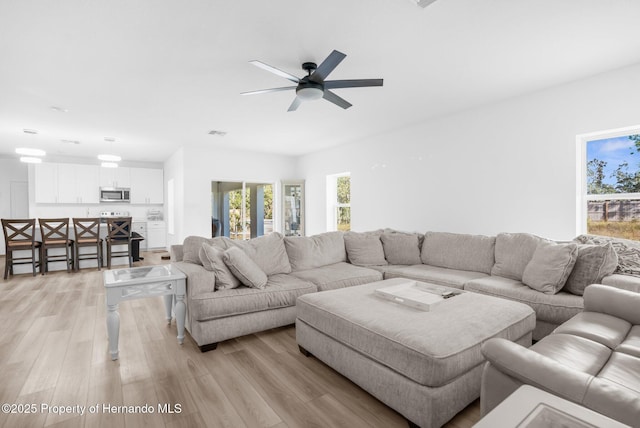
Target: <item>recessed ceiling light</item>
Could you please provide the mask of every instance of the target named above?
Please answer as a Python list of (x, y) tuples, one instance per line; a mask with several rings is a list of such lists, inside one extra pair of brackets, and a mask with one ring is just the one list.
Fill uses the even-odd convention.
[(212, 130), (208, 132), (209, 135), (224, 136), (228, 133), (224, 131), (214, 130)]
[(20, 161), (26, 163), (41, 163), (42, 161), (42, 159), (41, 158), (33, 157), (20, 157)]
[(29, 134), (38, 134), (38, 131), (34, 129), (23, 129), (23, 132)]
[(118, 162), (121, 161), (121, 157), (117, 155), (105, 154), (101, 154), (97, 156), (98, 159), (102, 161), (114, 162)]
[(16, 148), (15, 151), (18, 154), (28, 156), (45, 156), (46, 152), (43, 150), (31, 148)]
[(68, 111), (68, 109), (58, 106), (51, 106), (50, 109), (57, 112), (63, 113), (67, 113)]
[(102, 162), (101, 165), (102, 167), (109, 168), (118, 168), (118, 164), (114, 162)]
[(63, 143), (68, 144), (80, 145), (80, 141), (76, 140), (63, 139), (59, 140)]

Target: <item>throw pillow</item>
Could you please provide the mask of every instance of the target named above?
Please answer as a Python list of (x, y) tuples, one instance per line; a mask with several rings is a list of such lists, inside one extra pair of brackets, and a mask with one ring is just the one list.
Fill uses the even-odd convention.
[(291, 272), (291, 267), (285, 246), (283, 235), (277, 232), (274, 232), (269, 234), (251, 239), (247, 241), (232, 241), (232, 246), (238, 246), (255, 262), (266, 275), (285, 274)]
[(202, 264), (199, 256), (200, 250), (204, 243), (213, 244), (213, 239), (196, 236), (189, 236), (184, 239), (183, 244), (183, 261), (196, 264)]
[(236, 278), (223, 261), (223, 256), (224, 250), (220, 249), (215, 246), (204, 243), (201, 248), (202, 260), (204, 268), (214, 272), (216, 277), (215, 284), (215, 290), (232, 289), (237, 287), (240, 285), (240, 281)]
[(603, 245), (578, 244), (578, 251), (576, 263), (563, 289), (565, 291), (578, 295), (583, 295), (586, 287), (591, 284), (599, 284), (605, 276), (611, 275), (618, 266), (618, 257), (611, 243), (610, 242)]
[(381, 235), (380, 239), (382, 243), (385, 257), (388, 263), (394, 265), (412, 265), (421, 264), (420, 253), (420, 242), (418, 234), (398, 233), (394, 233), (386, 232)]
[(501, 233), (496, 236), (495, 247), (495, 263), (492, 268), (490, 273), (494, 276), (499, 276), (520, 281), (522, 280), (524, 270), (530, 261), (540, 242), (551, 242), (543, 238), (527, 233)]
[(233, 247), (224, 251), (223, 256), (223, 261), (229, 269), (240, 281), (244, 285), (255, 288), (262, 289), (266, 286), (268, 280), (267, 276), (260, 268), (244, 251), (237, 247)]
[(359, 266), (373, 266), (388, 265), (379, 234), (375, 233), (363, 233), (349, 232), (344, 235), (345, 246), (348, 258), (351, 264)]
[(527, 265), (523, 273), (522, 282), (531, 288), (546, 294), (555, 294), (563, 288), (576, 262), (578, 250), (577, 245), (573, 243), (567, 244), (557, 244), (549, 242), (541, 242), (537, 247), (530, 262)]
[(625, 239), (608, 237), (595, 235), (579, 235), (573, 240), (577, 242), (600, 245), (608, 243), (611, 243), (618, 257), (618, 265), (614, 273), (636, 276), (640, 276), (640, 243), (635, 241)]
[(297, 271), (305, 270), (346, 261), (347, 259), (344, 240), (344, 232), (337, 231), (335, 232), (328, 232), (308, 237), (304, 237), (288, 236), (284, 238), (285, 246), (292, 270)]

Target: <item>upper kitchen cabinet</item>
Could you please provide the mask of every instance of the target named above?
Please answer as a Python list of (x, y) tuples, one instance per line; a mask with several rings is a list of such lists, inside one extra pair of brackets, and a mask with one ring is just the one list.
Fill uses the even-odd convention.
[(138, 204), (163, 204), (164, 200), (163, 196), (164, 192), (163, 171), (162, 169), (136, 168), (130, 168), (131, 186), (131, 202)]
[(112, 168), (100, 167), (99, 180), (100, 187), (127, 188), (131, 188), (131, 168), (123, 167)]
[(58, 203), (99, 203), (99, 167), (92, 165), (68, 164), (58, 164)]
[(98, 167), (90, 165), (43, 163), (35, 165), (35, 203), (99, 203), (99, 180)]
[(42, 163), (40, 164), (35, 164), (35, 203), (58, 203), (58, 164)]

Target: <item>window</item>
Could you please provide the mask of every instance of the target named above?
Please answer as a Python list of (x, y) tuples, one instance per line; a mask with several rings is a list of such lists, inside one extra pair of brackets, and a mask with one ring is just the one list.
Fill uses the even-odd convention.
[(605, 133), (582, 137), (585, 156), (583, 156), (583, 200), (582, 231), (593, 234), (640, 240), (640, 129), (630, 130)]
[(273, 183), (222, 182), (212, 182), (212, 236), (225, 236), (233, 239), (244, 240), (268, 234), (273, 232)]
[(339, 174), (327, 176), (327, 231), (349, 231), (351, 228), (351, 208), (350, 173)]

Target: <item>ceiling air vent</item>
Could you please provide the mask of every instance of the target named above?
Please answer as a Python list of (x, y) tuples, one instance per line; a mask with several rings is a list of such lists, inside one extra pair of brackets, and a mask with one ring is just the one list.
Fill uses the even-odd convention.
[(34, 129), (23, 129), (23, 132), (29, 134), (38, 134), (38, 131)]
[(209, 135), (220, 136), (224, 136), (228, 133), (224, 131), (214, 130), (212, 130), (208, 132)]
[(77, 140), (61, 139), (60, 142), (67, 144), (79, 145), (80, 143), (81, 142)]
[(437, 0), (411, 0), (412, 3), (414, 3), (423, 8), (425, 8), (432, 3), (433, 3)]

